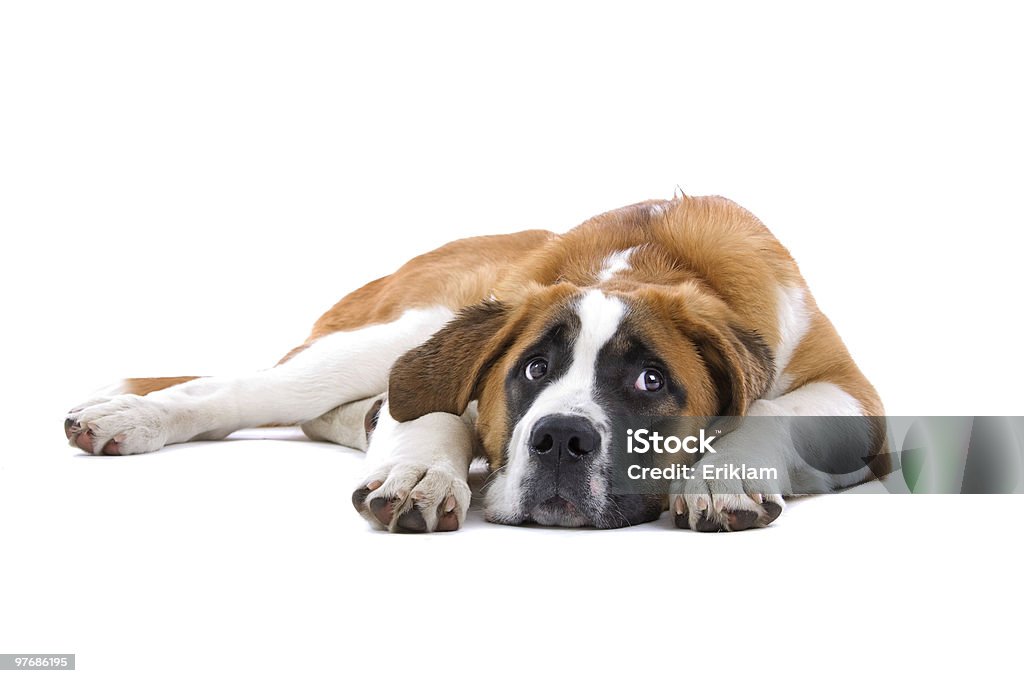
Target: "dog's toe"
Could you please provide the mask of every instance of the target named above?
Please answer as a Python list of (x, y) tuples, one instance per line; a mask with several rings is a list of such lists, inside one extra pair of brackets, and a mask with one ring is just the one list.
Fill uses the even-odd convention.
[(426, 521), (422, 513), (417, 507), (413, 506), (401, 514), (397, 521), (397, 526), (404, 531), (419, 533), (427, 531), (427, 526)]
[(79, 432), (74, 436), (74, 444), (82, 450), (88, 453), (93, 453), (93, 440), (94, 434), (91, 429), (87, 429)]
[(380, 523), (386, 527), (390, 526), (394, 513), (396, 500), (388, 498), (376, 498), (370, 501), (370, 510), (373, 515)]

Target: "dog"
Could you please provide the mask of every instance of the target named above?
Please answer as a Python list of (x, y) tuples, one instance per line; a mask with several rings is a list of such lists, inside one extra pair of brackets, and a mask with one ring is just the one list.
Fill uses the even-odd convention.
[[(752, 479), (725, 483), (699, 474), (659, 493), (623, 494), (611, 486), (610, 453), (616, 446), (610, 416), (883, 416), (882, 403), (815, 302), (790, 254), (755, 216), (728, 199), (677, 195), (670, 200), (648, 200), (599, 215), (562, 234), (539, 230), (458, 240), (415, 258), (396, 271), (349, 294), (317, 320), (308, 339), (272, 368), (239, 377), (178, 377), (134, 379), (69, 411), (64, 426), (69, 443), (93, 455), (123, 455), (152, 452), (168, 444), (222, 438), (241, 428), (298, 423), (309, 437), (366, 451), (367, 473), (352, 502), (369, 523), (390, 531), (427, 532), (460, 529), (470, 504), (469, 467), (475, 456), (485, 457), (490, 474), (483, 494), (485, 518), (496, 523), (612, 528), (652, 521), (669, 509), (678, 527), (704, 531), (733, 531), (768, 526), (784, 511), (783, 491), (764, 493)], [(867, 481), (886, 468), (882, 431), (873, 425), (854, 453), (859, 466), (839, 470), (813, 466), (791, 445), (757, 444), (758, 457), (805, 493), (825, 492)], [(700, 463), (727, 467), (738, 462), (728, 443), (742, 441), (742, 425), (700, 458)]]

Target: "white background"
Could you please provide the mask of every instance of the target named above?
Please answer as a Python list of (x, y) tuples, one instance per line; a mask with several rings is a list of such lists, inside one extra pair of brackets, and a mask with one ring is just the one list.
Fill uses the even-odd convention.
[(1020, 23), (1005, 4), (781, 3), (480, 3), (12, 2), (0, 6), (0, 200), (4, 446), (0, 459), (0, 652), (77, 652), (78, 672), (33, 675), (98, 681), (210, 679), (635, 679), (860, 677), (911, 672), (998, 674), (1019, 645), (1013, 623), (1021, 608), (1017, 498), (833, 496), (796, 503), (770, 530), (710, 536), (670, 529), (670, 520), (616, 532), (515, 529), (484, 524), (475, 510), (460, 533), (400, 538), (370, 531), (349, 505), (361, 458), (341, 448), (301, 441), (234, 440), (121, 459), (77, 456), (62, 441), (63, 412), (102, 385), (124, 376), (227, 373), (265, 367), (303, 339), (314, 319), (346, 292), (451, 238), (529, 228), (567, 229), (596, 212), (673, 192), (728, 195), (756, 213), (794, 253), (813, 291), (893, 414), (1021, 414), (1020, 191), (1023, 180)]

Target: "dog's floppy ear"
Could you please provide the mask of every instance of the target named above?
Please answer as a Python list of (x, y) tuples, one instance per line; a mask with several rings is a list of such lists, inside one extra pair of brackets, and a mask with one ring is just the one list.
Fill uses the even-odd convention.
[(745, 415), (751, 403), (762, 396), (769, 386), (774, 373), (774, 361), (772, 352), (760, 336), (726, 321), (704, 321), (688, 329), (690, 337), (695, 341), (712, 377), (717, 393), (719, 402), (717, 414), (721, 416), (740, 416)]
[(509, 306), (495, 301), (486, 301), (464, 309), (452, 320), (423, 344), (411, 350), (398, 359), (390, 372), (388, 402), (391, 415), (399, 422), (412, 420), (432, 412), (444, 412), (461, 415), (475, 396), (479, 382), (488, 368), (500, 357), (510, 341), (515, 324)]

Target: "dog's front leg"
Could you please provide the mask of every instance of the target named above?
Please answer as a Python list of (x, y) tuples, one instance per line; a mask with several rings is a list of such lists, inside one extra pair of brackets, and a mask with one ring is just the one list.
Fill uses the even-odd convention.
[[(669, 509), (674, 515), (676, 526), (701, 531), (734, 531), (766, 526), (778, 518), (784, 509), (783, 495), (823, 493), (872, 478), (871, 456), (877, 453), (878, 435), (872, 433), (871, 418), (864, 418), (861, 401), (832, 382), (814, 382), (774, 399), (754, 401), (739, 428), (725, 435), (714, 444), (717, 452), (706, 454), (695, 463), (691, 478), (676, 482), (669, 500)], [(837, 417), (846, 430), (830, 430), (828, 420), (815, 421), (814, 417)], [(809, 426), (816, 430), (813, 445), (806, 428), (798, 438), (794, 432)]]
[(442, 412), (430, 413), (416, 419), (399, 423), (390, 414), (388, 402), (381, 407), (377, 424), (367, 450), (368, 473), (363, 483), (353, 494), (353, 505), (371, 523), (391, 531), (407, 532), (452, 531), (462, 526), (469, 507), (471, 495), (467, 481), (469, 468), (473, 455), (473, 432), (468, 418)]

